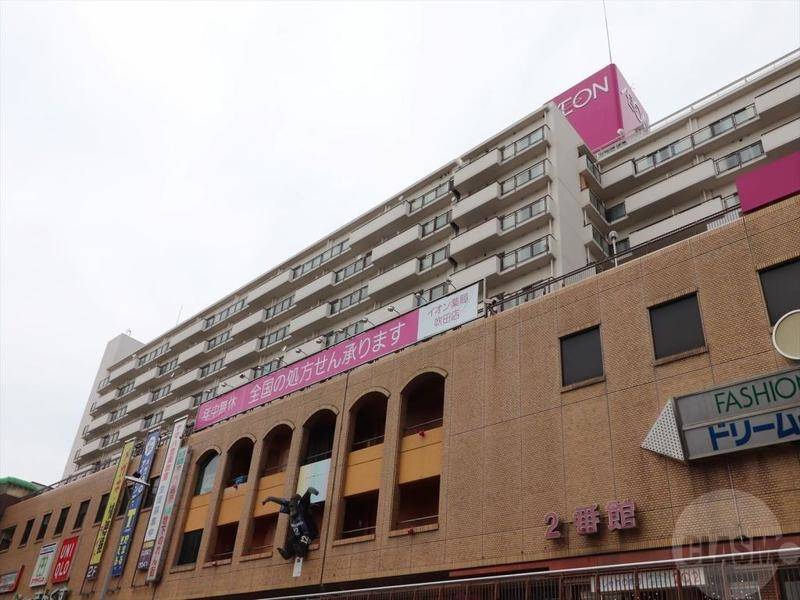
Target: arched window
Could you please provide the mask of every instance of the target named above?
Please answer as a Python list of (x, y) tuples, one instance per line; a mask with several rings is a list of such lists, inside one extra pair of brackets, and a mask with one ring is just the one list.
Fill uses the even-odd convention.
[(198, 459), (193, 489), (193, 497), (190, 503), (188, 514), (186, 519), (177, 557), (177, 565), (196, 563), (203, 533), (203, 529), (208, 511), (209, 497), (210, 493), (213, 488), (220, 457), (219, 453), (215, 450), (209, 450)]
[(308, 487), (313, 487), (319, 491), (319, 495), (312, 497), (311, 512), (320, 531), (324, 531), (322, 527), (332, 452), (336, 427), (336, 416), (331, 410), (323, 409), (311, 416), (303, 427), (303, 443), (300, 462), (301, 466), (296, 489), (297, 493), (303, 494)]
[(225, 480), (225, 486), (241, 485), (247, 482), (254, 445), (253, 441), (249, 438), (242, 438), (235, 443), (228, 451), (227, 472)]
[(341, 538), (351, 538), (375, 534), (378, 508), (379, 492), (383, 462), (383, 446), (388, 397), (384, 394), (376, 391), (364, 395), (354, 404), (350, 414), (350, 437), (349, 452), (344, 479), (341, 521), (339, 532)]
[(241, 503), (246, 492), (246, 486), (248, 479), (254, 444), (250, 438), (240, 438), (228, 449), (223, 484), (225, 488), (220, 503), (212, 549), (210, 559), (215, 560), (224, 560), (232, 557), (238, 531), (241, 514)]
[(402, 393), (400, 453), (393, 528), (403, 530), (438, 523), (439, 499), (443, 437), (443, 426), (445, 379), (440, 373), (427, 372), (417, 376), (407, 384)]
[(202, 457), (198, 462), (198, 468), (194, 490), (194, 495), (199, 495), (208, 493), (212, 490), (219, 462), (220, 456), (217, 452), (211, 451)]

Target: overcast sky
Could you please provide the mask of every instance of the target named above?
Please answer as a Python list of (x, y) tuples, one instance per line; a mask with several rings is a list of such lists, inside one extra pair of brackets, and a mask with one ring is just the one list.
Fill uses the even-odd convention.
[[(59, 480), (106, 341), (126, 329), (145, 342), (203, 308), (537, 107), (608, 63), (600, 2), (234, 3), (1, 2), (0, 24), (0, 473), (48, 483)], [(607, 2), (614, 58), (654, 121), (800, 46), (800, 2), (613, 2)]]

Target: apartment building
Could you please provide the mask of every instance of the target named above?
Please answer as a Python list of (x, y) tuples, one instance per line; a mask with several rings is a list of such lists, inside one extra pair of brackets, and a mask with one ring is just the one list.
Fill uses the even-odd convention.
[[(579, 280), (652, 251), (661, 239), (665, 245), (739, 218), (737, 178), (758, 167), (792, 155), (800, 148), (800, 52), (795, 51), (656, 123), (650, 124), (639, 103), (613, 64), (337, 230), (304, 251), (145, 345), (129, 339), (128, 350), (110, 363), (105, 355), (64, 475), (85, 475), (109, 465), (118, 457), (123, 443), (195, 412), (200, 405), (458, 289), (480, 281), (487, 310), (500, 311)], [(599, 121), (611, 123), (613, 131), (595, 131)]]

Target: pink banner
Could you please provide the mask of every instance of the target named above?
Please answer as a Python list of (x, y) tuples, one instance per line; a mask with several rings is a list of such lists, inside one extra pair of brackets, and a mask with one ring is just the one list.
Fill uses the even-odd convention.
[(419, 311), (415, 310), (355, 336), (331, 348), (324, 350), (233, 390), (204, 404), (199, 408), (195, 422), (195, 430), (200, 430), (242, 412), (267, 403), (308, 386), (349, 370), (419, 341), (418, 329)]
[(736, 184), (742, 212), (747, 213), (800, 192), (800, 150), (758, 167), (736, 178)]

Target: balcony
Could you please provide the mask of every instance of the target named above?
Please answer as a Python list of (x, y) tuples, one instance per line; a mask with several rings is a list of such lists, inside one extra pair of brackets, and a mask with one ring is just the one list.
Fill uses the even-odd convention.
[(92, 437), (104, 429), (110, 423), (108, 414), (104, 414), (90, 421), (87, 425), (85, 433), (81, 436), (85, 438)]
[(135, 383), (135, 387), (139, 388), (145, 385), (154, 380), (157, 375), (157, 367), (152, 368), (136, 377)]
[(119, 437), (117, 438), (117, 442), (125, 441), (138, 433), (141, 429), (141, 420), (137, 419), (126, 425), (119, 430)]
[(256, 338), (247, 342), (228, 351), (225, 357), (225, 365), (228, 367), (233, 367), (238, 364), (242, 364), (251, 360), (255, 359), (255, 354), (259, 349), (260, 340)]
[(193, 408), (193, 400), (190, 396), (179, 401), (175, 402), (164, 408), (163, 416), (163, 420), (167, 420), (188, 412)]
[(419, 224), (415, 225), (392, 238), (375, 247), (372, 253), (372, 262), (380, 268), (388, 266), (415, 254), (420, 253), (426, 246), (448, 237), (452, 233), (452, 228), (446, 225), (426, 236), (422, 235), (422, 228)]
[(603, 260), (608, 257), (610, 253), (609, 249), (609, 245), (602, 233), (590, 223), (583, 228), (582, 235), (582, 241), (589, 254), (589, 261), (591, 262)]
[(452, 221), (462, 227), (466, 226), (470, 222), (474, 222), (495, 213), (498, 208), (496, 201), (500, 196), (500, 183), (494, 182), (472, 194), (461, 199), (452, 209)]
[(379, 489), (382, 471), (382, 461), (384, 449), (384, 444), (380, 443), (372, 446), (351, 451), (348, 456), (344, 480), (344, 487), (343, 496), (348, 497)]
[(349, 238), (351, 248), (358, 252), (366, 250), (373, 246), (386, 232), (387, 228), (393, 227), (396, 229), (400, 220), (404, 218), (408, 212), (408, 206), (406, 202), (402, 201), (395, 206), (352, 232)]
[(127, 415), (134, 414), (141, 409), (149, 406), (152, 395), (149, 391), (139, 396), (127, 404)]
[(264, 312), (263, 310), (259, 310), (234, 324), (231, 329), (231, 337), (234, 338), (240, 335), (252, 334), (254, 331), (265, 328)]
[(755, 105), (757, 113), (762, 116), (767, 116), (779, 118), (792, 114), (796, 114), (800, 109), (800, 77), (796, 77), (760, 95), (755, 97)]
[(180, 368), (185, 369), (189, 368), (202, 362), (205, 358), (206, 341), (204, 340), (189, 348), (180, 354), (179, 363)]
[(102, 438), (97, 438), (84, 445), (80, 448), (80, 458), (82, 462), (87, 459), (92, 455), (98, 453), (101, 449)]
[(179, 347), (189, 340), (203, 331), (203, 320), (197, 319), (175, 334), (170, 339), (170, 345), (174, 348)]
[(418, 259), (415, 257), (393, 268), (388, 270), (369, 281), (368, 288), (368, 295), (374, 299), (388, 298), (399, 289), (417, 277), (418, 273)]
[(642, 244), (703, 219), (724, 210), (723, 200), (718, 197), (693, 207), (632, 232), (629, 236), (629, 242), (632, 247)]
[(624, 187), (620, 184), (629, 182), (636, 174), (635, 166), (633, 160), (628, 160), (602, 172), (602, 186), (606, 193), (613, 196), (616, 192), (618, 187)]
[(547, 265), (553, 260), (551, 237), (548, 235), (524, 245), (514, 250), (508, 251), (499, 257), (500, 262), (499, 271), (495, 277), (489, 277), (490, 285), (506, 279), (514, 279), (520, 276), (542, 268)]
[(112, 402), (116, 399), (117, 389), (112, 389), (112, 390), (103, 395), (96, 401), (94, 410), (91, 412), (97, 412), (100, 408), (105, 406)]
[(776, 158), (781, 155), (789, 153), (800, 148), (800, 117), (774, 129), (762, 134), (761, 138), (764, 152), (773, 154), (772, 158)]
[(474, 283), (497, 275), (500, 270), (500, 258), (496, 255), (492, 255), (471, 266), (465, 268), (452, 274), (450, 278), (456, 289), (462, 288)]
[(177, 393), (177, 391), (197, 381), (199, 372), (199, 369), (194, 369), (180, 376), (176, 377), (170, 382), (171, 388), (171, 393)]
[(297, 290), (294, 295), (294, 304), (300, 307), (308, 306), (327, 292), (330, 287), (334, 285), (334, 273), (330, 272), (314, 280)]
[(398, 465), (398, 484), (421, 480), (440, 475), (442, 466), (443, 428), (440, 426), (424, 432), (424, 436), (417, 433), (401, 437)]
[(307, 312), (300, 315), (290, 322), (290, 331), (302, 338), (301, 332), (308, 330), (312, 330), (319, 327), (323, 321), (328, 318), (330, 310), (330, 304), (326, 302)]
[(667, 206), (670, 201), (675, 202), (699, 193), (703, 186), (705, 184), (716, 176), (716, 172), (713, 159), (708, 159), (698, 164), (681, 171), (628, 196), (625, 201), (627, 215), (636, 216), (644, 215), (655, 211), (657, 204), (659, 208)]
[(460, 262), (467, 261), (483, 254), (486, 248), (496, 245), (497, 240), (502, 237), (506, 240), (514, 239), (543, 226), (551, 219), (549, 196), (545, 196), (504, 216), (495, 218), (462, 233), (451, 240), (450, 247), (450, 254)]
[(136, 358), (131, 357), (109, 373), (108, 385), (116, 384), (131, 371), (136, 367)]
[(580, 165), (579, 173), (582, 177), (588, 187), (593, 191), (598, 194), (602, 192), (601, 176), (601, 172), (598, 166), (588, 155), (584, 155), (583, 160)]
[(499, 168), (502, 161), (502, 153), (499, 148), (495, 148), (482, 156), (465, 165), (454, 174), (454, 187), (462, 192), (466, 191), (470, 191), (478, 187), (483, 183), (496, 178), (499, 172)]
[(292, 269), (287, 269), (263, 283), (247, 294), (247, 303), (251, 306), (257, 306), (261, 304), (265, 304), (269, 299), (289, 288), (292, 281)]

